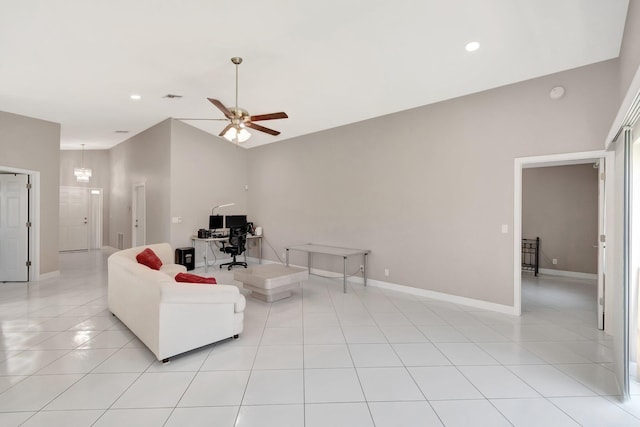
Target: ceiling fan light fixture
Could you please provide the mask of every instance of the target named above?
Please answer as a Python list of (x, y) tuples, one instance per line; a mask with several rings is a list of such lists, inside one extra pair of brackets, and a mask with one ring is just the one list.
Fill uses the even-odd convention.
[(236, 125), (229, 128), (225, 133), (223, 137), (229, 141), (232, 142), (242, 143), (246, 141), (251, 137), (251, 133), (241, 125)]
[(222, 136), (226, 139), (231, 142), (233, 142), (236, 138), (238, 133), (236, 128), (235, 127), (231, 127), (225, 132), (226, 133)]
[(251, 133), (246, 130), (245, 128), (241, 128), (238, 132), (237, 135), (237, 139), (239, 143), (242, 143), (246, 141), (251, 137)]

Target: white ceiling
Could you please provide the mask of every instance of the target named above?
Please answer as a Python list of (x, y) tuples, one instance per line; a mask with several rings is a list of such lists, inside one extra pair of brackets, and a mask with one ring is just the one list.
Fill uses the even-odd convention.
[[(257, 146), (613, 58), (619, 54), (628, 0), (368, 0), (243, 0), (0, 0), (0, 110), (62, 123), (61, 149), (108, 148), (169, 117), (223, 118), (221, 113), (205, 99), (215, 97), (228, 106), (234, 105), (235, 69), (229, 58), (241, 55), (239, 105), (253, 114), (287, 111), (289, 119), (259, 123), (283, 132), (277, 137), (255, 132), (245, 147)], [(192, 122), (198, 127), (218, 135), (224, 122)], [(469, 54), (463, 47), (470, 41), (481, 42), (480, 50)], [(184, 96), (179, 101), (162, 98), (169, 93)], [(133, 102), (128, 96), (137, 92), (143, 99)]]

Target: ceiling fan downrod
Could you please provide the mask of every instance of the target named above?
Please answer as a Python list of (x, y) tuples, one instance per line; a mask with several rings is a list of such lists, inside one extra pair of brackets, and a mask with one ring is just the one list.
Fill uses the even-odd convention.
[(237, 116), (239, 112), (238, 101), (238, 76), (239, 74), (238, 67), (242, 62), (244, 60), (240, 57), (232, 57), (231, 60), (234, 65), (235, 63), (236, 73), (236, 85), (235, 90), (236, 88), (235, 95), (235, 112)]

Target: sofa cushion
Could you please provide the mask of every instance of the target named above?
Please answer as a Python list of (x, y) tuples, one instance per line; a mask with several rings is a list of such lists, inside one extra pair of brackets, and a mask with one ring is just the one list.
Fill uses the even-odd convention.
[(162, 266), (162, 262), (160, 258), (156, 255), (154, 251), (149, 248), (146, 248), (135, 257), (138, 263), (142, 264), (150, 268), (155, 270), (159, 270)]
[(181, 273), (176, 274), (175, 279), (178, 282), (190, 283), (199, 284), (217, 284), (215, 277), (204, 277), (193, 274), (181, 272)]
[(185, 266), (178, 264), (168, 264), (164, 263), (160, 269), (160, 271), (168, 275), (173, 278), (177, 274), (183, 272), (187, 272), (187, 268)]

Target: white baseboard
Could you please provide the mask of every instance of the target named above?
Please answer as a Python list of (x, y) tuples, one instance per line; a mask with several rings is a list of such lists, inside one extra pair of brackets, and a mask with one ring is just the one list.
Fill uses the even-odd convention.
[(588, 279), (597, 280), (597, 274), (577, 272), (567, 271), (562, 270), (546, 269), (540, 268), (539, 273), (547, 275), (575, 278), (584, 279)]
[[(480, 300), (433, 291), (371, 279), (367, 279), (367, 286), (375, 287), (433, 299), (491, 311), (512, 315), (518, 315), (514, 307)], [(339, 273), (312, 268), (310, 273), (330, 278), (342, 279), (343, 275)], [(347, 278), (347, 281), (360, 284), (364, 284), (364, 280), (362, 277), (352, 276)], [(262, 264), (280, 263), (268, 260), (262, 260)], [(306, 266), (292, 265), (293, 267), (307, 268)], [(257, 257), (253, 261), (258, 262)]]
[[(229, 257), (231, 258), (218, 258), (214, 261), (216, 262), (211, 262), (211, 260), (209, 260), (209, 267), (217, 266), (223, 263), (229, 262), (233, 261), (233, 258)], [(200, 267), (204, 267), (204, 261), (199, 261), (201, 262), (197, 262), (193, 265), (197, 268)], [(251, 260), (248, 256), (247, 261)], [(242, 257), (240, 261), (243, 261)]]
[(462, 305), (511, 315), (517, 315), (514, 307), (460, 296), (433, 291), (402, 285), (375, 280), (368, 279), (366, 283), (370, 286), (406, 293), (409, 294)]
[(58, 270), (59, 271), (54, 271), (37, 275), (34, 279), (34, 281), (38, 281), (45, 280), (58, 277), (60, 276), (60, 271)]

